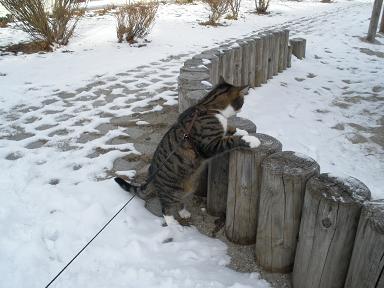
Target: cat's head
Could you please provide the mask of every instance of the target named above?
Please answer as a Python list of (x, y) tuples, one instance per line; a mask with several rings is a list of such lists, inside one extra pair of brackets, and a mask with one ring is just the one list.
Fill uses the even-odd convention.
[(220, 79), (220, 83), (201, 100), (199, 104), (208, 109), (219, 110), (223, 114), (228, 117), (233, 116), (240, 111), (244, 103), (244, 97), (247, 93), (249, 88), (248, 86), (236, 87), (230, 84), (226, 83), (222, 77)]

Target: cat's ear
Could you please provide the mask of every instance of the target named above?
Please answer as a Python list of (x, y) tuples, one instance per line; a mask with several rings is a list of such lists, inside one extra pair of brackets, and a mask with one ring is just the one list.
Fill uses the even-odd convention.
[(248, 94), (250, 86), (246, 85), (246, 86), (239, 87), (239, 94), (240, 96), (244, 96)]

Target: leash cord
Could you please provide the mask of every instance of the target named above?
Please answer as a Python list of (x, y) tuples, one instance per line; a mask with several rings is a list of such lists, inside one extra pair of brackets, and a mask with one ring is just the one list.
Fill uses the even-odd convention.
[(44, 287), (47, 288), (48, 288), (67, 268), (87, 247), (103, 230), (107, 227), (110, 223), (131, 201), (136, 195), (133, 195), (119, 210), (98, 232), (80, 251), (72, 258), (58, 274)]
[[(115, 218), (131, 201), (136, 195), (135, 193), (120, 209), (98, 232), (73, 258), (67, 263), (64, 267), (44, 288), (48, 288), (67, 268), (87, 247)], [(162, 160), (161, 167), (165, 164), (165, 163), (176, 151), (182, 145), (184, 140), (190, 140), (190, 133), (192, 129), (194, 123), (198, 115), (198, 110), (196, 110), (188, 128), (185, 132), (183, 136), (183, 138), (181, 142), (168, 156), (163, 162)], [(155, 172), (150, 176), (146, 182), (146, 185), (152, 181), (157, 173), (159, 169), (158, 167)]]

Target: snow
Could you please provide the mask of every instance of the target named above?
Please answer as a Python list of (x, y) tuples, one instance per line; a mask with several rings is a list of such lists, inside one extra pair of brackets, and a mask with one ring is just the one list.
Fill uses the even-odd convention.
[[(74, 37), (67, 47), (57, 48), (53, 53), (28, 55), (0, 55), (0, 80), (0, 202), (0, 271), (2, 287), (43, 287), (65, 265), (129, 198), (107, 175), (116, 158), (139, 153), (132, 142), (117, 144), (110, 141), (118, 137), (130, 137), (130, 128), (117, 125), (113, 130), (101, 134), (99, 126), (109, 124), (108, 112), (116, 118), (162, 110), (162, 105), (177, 104), (177, 74), (184, 60), (202, 51), (273, 25), (277, 28), (289, 20), (294, 36), (304, 36), (307, 40), (307, 57), (302, 62), (293, 58), (292, 67), (248, 94), (240, 116), (249, 118), (257, 124), (258, 132), (272, 135), (282, 141), (284, 149), (308, 155), (320, 163), (321, 171), (354, 176), (370, 187), (374, 199), (384, 198), (383, 149), (371, 139), (383, 111), (381, 91), (383, 58), (370, 54), (369, 50), (384, 53), (383, 45), (363, 43), (359, 37), (366, 34), (371, 5), (368, 1), (340, 1), (330, 4), (314, 2), (272, 1), (270, 16), (257, 16), (247, 12), (254, 6), (254, 1), (244, 1), (240, 21), (227, 21), (228, 25), (215, 28), (197, 25), (199, 21), (207, 20), (207, 11), (203, 5), (160, 5), (158, 17), (146, 47), (138, 48), (116, 42), (114, 17), (110, 15), (87, 17), (80, 21)], [(220, 288), (271, 287), (256, 273), (237, 273), (225, 267), (229, 260), (224, 242), (201, 235), (195, 228), (173, 229), (161, 226), (162, 221), (145, 210), (142, 201), (135, 198), (112, 223), (57, 280), (53, 287), (214, 287)], [(0, 30), (0, 46), (26, 39), (26, 35), (12, 27)], [(47, 141), (41, 148), (29, 149), (25, 146)], [(136, 171), (128, 170), (118, 174), (134, 177)], [(361, 134), (365, 141), (356, 141), (349, 136)], [(34, 135), (28, 138), (15, 140), (21, 133)], [(162, 243), (172, 236), (173, 242)], [(98, 138), (87, 141), (95, 133)], [(134, 123), (148, 125), (136, 119)], [(157, 104), (158, 100), (166, 101), (161, 105)], [(344, 130), (333, 129), (342, 126)]]
[[(294, 34), (307, 40), (306, 60), (301, 61), (293, 57), (292, 67), (272, 79), (267, 85), (251, 90), (245, 101), (242, 111), (239, 116), (248, 118), (257, 124), (258, 132), (268, 134), (280, 140), (283, 144), (283, 150), (290, 150), (305, 154), (319, 162), (322, 172), (328, 172), (343, 176), (352, 176), (360, 180), (368, 186), (374, 199), (384, 197), (384, 159), (383, 146), (372, 140), (376, 137), (382, 137), (383, 133), (380, 122), (384, 113), (383, 100), (384, 83), (381, 76), (384, 59), (363, 53), (364, 49), (384, 52), (383, 45), (372, 45), (363, 41), (359, 38), (365, 35), (369, 23), (366, 15), (370, 15), (371, 6), (365, 5), (340, 16), (329, 17), (328, 21), (321, 22), (322, 28), (309, 23), (306, 29)], [(376, 134), (372, 133), (376, 128), (380, 132)], [(383, 42), (383, 38), (379, 36), (378, 40)], [(350, 25), (356, 21), (359, 25)]]

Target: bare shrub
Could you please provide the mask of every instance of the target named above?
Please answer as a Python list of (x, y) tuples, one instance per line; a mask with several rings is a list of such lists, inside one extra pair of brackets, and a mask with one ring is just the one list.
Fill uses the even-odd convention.
[(228, 0), (229, 4), (230, 13), (232, 13), (226, 17), (228, 19), (237, 20), (238, 18), (239, 11), (241, 2), (241, 0)]
[(228, 12), (229, 6), (229, 0), (203, 0), (204, 3), (208, 4), (211, 13), (207, 22), (202, 23), (200, 24), (207, 25), (211, 25), (216, 26), (223, 15)]
[(138, 38), (143, 38), (148, 35), (153, 26), (158, 8), (159, 5), (158, 2), (138, 2), (140, 3), (128, 4), (122, 6), (116, 14), (117, 28), (116, 27), (118, 42), (121, 43), (125, 39), (129, 43), (136, 43)]
[(267, 9), (268, 11), (270, 0), (255, 0), (256, 12), (256, 13), (261, 14), (268, 14)]
[(52, 7), (51, 14), (48, 13), (44, 4), (44, 0), (0, 0), (0, 2), (14, 17), (19, 23), (22, 30), (26, 32), (35, 40), (40, 41), (44, 41), (50, 45), (56, 43), (60, 45), (64, 45), (68, 44), (69, 39), (73, 34), (76, 25), (82, 14), (83, 13), (79, 13), (80, 3), (76, 0), (55, 0)]

